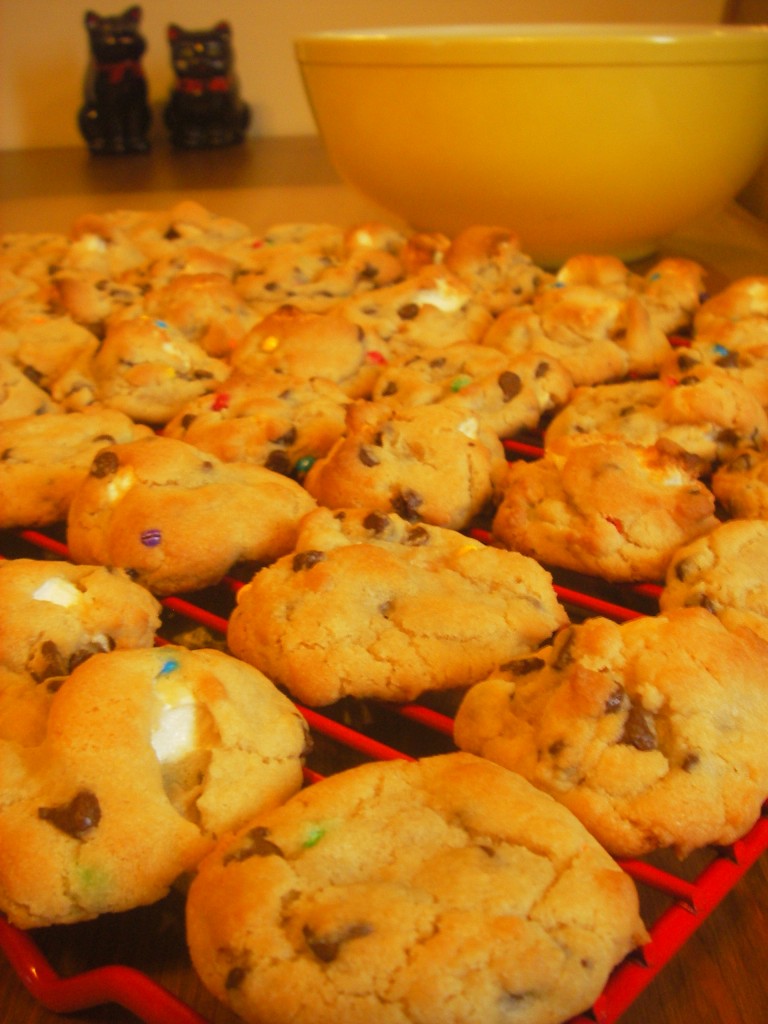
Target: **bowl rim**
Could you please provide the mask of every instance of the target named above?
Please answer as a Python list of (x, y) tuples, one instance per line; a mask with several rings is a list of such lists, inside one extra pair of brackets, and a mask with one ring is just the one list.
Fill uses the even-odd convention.
[(768, 60), (768, 25), (673, 23), (602, 23), (553, 22), (549, 23), (489, 23), (442, 25), (388, 26), (327, 30), (305, 33), (294, 38), (294, 52), (300, 64), (320, 63), (325, 64), (486, 65), (503, 64), (561, 65), (734, 63)]

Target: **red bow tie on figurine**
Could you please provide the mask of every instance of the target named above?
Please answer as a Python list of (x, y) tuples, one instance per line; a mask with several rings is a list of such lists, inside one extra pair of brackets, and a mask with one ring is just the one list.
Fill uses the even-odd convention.
[(177, 84), (179, 90), (184, 93), (195, 95), (201, 95), (207, 92), (226, 92), (230, 87), (230, 80), (228, 76), (215, 76), (208, 78), (180, 77)]
[(131, 77), (138, 78), (144, 78), (143, 69), (141, 63), (137, 60), (126, 59), (121, 61), (102, 63), (97, 64), (97, 69), (99, 73), (106, 75), (110, 84), (118, 84), (122, 82), (129, 73)]

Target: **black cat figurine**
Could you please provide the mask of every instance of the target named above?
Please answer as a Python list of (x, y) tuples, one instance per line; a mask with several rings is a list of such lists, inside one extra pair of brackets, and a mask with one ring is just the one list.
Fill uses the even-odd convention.
[(175, 147), (187, 149), (227, 146), (242, 142), (250, 122), (250, 108), (240, 97), (239, 84), (234, 72), (234, 59), (230, 25), (222, 20), (210, 29), (191, 31), (170, 23), (167, 34), (175, 80), (163, 115), (171, 142)]
[(139, 31), (142, 9), (134, 4), (119, 15), (101, 16), (90, 10), (85, 14), (84, 20), (89, 39), (90, 57), (84, 89), (84, 104), (79, 111), (78, 120), (79, 129), (91, 152), (95, 154), (145, 153), (149, 150), (148, 132), (151, 122), (147, 85), (141, 62), (147, 44)]

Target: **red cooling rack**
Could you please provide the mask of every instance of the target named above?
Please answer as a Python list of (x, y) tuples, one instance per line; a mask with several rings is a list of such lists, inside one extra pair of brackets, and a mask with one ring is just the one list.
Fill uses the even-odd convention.
[[(650, 941), (616, 968), (593, 1007), (570, 1024), (610, 1024), (615, 1023), (768, 847), (768, 801), (761, 817), (745, 837), (725, 848), (708, 849), (682, 863), (662, 857), (619, 862), (637, 883)], [(322, 712), (297, 705), (310, 726), (316, 743), (305, 772), (308, 783), (362, 760), (416, 757), (452, 749), (452, 709), (436, 699), (392, 707), (344, 702)], [(33, 935), (17, 930), (0, 916), (0, 947), (31, 995), (50, 1012), (66, 1014), (113, 1002), (148, 1024), (207, 1024), (206, 1018), (143, 971), (117, 963), (63, 976), (52, 967)], [(557, 593), (574, 621), (598, 614), (620, 621), (657, 611), (658, 586), (617, 586), (555, 572)], [(199, 630), (214, 643), (223, 644), (228, 614), (242, 581), (230, 576), (217, 587), (198, 595), (164, 598), (164, 618), (170, 620), (160, 642), (182, 642), (185, 631)], [(68, 558), (59, 530), (0, 533), (0, 557)], [(539, 453), (534, 445), (506, 442), (510, 456), (526, 458)], [(649, 917), (643, 901), (654, 907)], [(472, 535), (488, 539), (479, 529)]]

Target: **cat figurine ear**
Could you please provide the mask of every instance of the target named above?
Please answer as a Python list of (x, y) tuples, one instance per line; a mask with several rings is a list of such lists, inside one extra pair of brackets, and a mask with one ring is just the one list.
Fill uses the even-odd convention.
[(174, 81), (164, 113), (164, 119), (172, 145), (182, 149), (210, 148), (237, 144), (243, 141), (250, 123), (250, 107), (241, 99), (238, 80), (235, 74), (231, 27), (227, 21), (220, 21), (211, 28), (202, 30), (188, 30), (173, 23), (168, 25), (167, 32)]
[(146, 48), (146, 42), (139, 30), (142, 14), (141, 6), (133, 5), (118, 15), (102, 16), (91, 10), (85, 12), (84, 23), (88, 35), (89, 57), (84, 86), (84, 102), (78, 113), (78, 127), (91, 152), (98, 155), (107, 154), (146, 153), (150, 148), (148, 134), (151, 123), (151, 112), (148, 100), (148, 88), (141, 61)]

